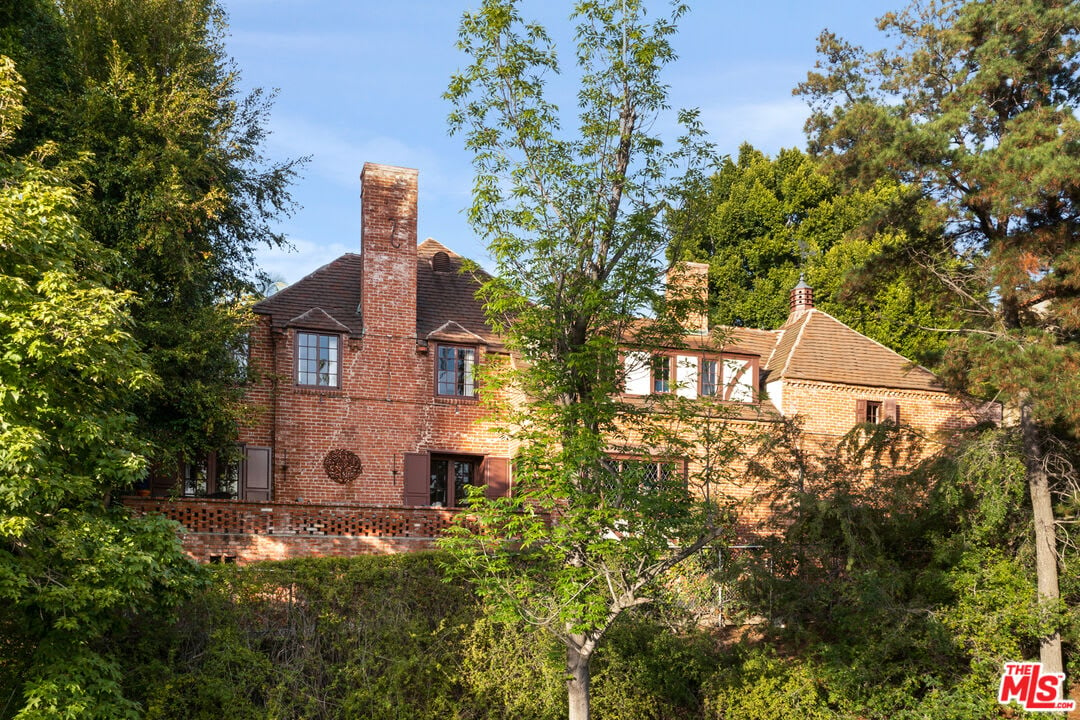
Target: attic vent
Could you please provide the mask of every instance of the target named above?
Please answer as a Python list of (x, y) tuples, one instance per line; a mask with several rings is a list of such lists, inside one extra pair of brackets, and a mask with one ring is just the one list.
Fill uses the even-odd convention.
[(449, 272), (452, 270), (449, 256), (445, 251), (439, 251), (434, 254), (431, 261), (432, 269), (436, 272)]

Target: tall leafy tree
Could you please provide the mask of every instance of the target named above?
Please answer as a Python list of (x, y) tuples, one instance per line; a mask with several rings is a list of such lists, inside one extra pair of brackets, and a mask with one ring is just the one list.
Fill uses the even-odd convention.
[[(537, 24), (524, 22), (515, 0), (488, 0), (462, 20), (459, 45), (470, 64), (453, 78), (447, 95), (455, 106), (449, 122), (473, 152), (476, 176), (470, 220), (497, 260), (498, 274), (482, 288), (490, 318), (523, 362), (490, 374), (490, 385), (525, 399), (519, 408), (507, 408), (507, 430), (521, 445), (514, 464), (514, 496), (491, 501), (472, 496), (469, 518), (448, 545), (487, 597), (516, 617), (548, 628), (565, 646), (570, 717), (578, 720), (589, 716), (589, 662), (607, 630), (621, 613), (654, 599), (659, 578), (726, 531), (726, 513), (710, 494), (732, 450), (731, 438), (720, 430), (719, 409), (675, 402), (662, 409), (619, 401), (624, 368), (622, 349), (633, 342), (643, 360), (658, 345), (677, 346), (683, 333), (677, 320), (691, 300), (661, 296), (667, 242), (660, 212), (675, 196), (674, 172), (698, 174), (710, 157), (690, 114), (681, 115), (690, 130), (673, 153), (649, 132), (667, 103), (660, 72), (675, 56), (669, 41), (685, 8), (676, 4), (670, 15), (648, 17), (640, 0), (587, 1), (576, 5), (577, 122), (573, 132), (562, 133), (563, 116), (546, 93), (546, 81), (561, 70), (549, 34)], [(638, 321), (645, 308), (656, 310), (650, 324)], [(682, 459), (689, 459), (689, 481), (679, 469)], [(700, 430), (699, 443), (690, 441), (690, 426)]]
[(71, 182), (72, 168), (55, 164), (54, 146), (44, 145), (31, 157), (5, 154), (24, 116), (22, 80), (10, 58), (0, 56), (0, 604), (0, 717), (70, 717), (107, 718), (137, 716), (134, 704), (123, 699), (119, 666), (108, 639), (129, 614), (166, 608), (180, 597), (195, 573), (192, 564), (182, 553), (172, 524), (159, 518), (136, 518), (109, 504), (110, 493), (127, 488), (145, 473), (147, 446), (130, 411), (133, 398), (157, 382), (131, 334), (130, 292), (114, 290), (109, 268), (116, 258), (84, 232), (77, 219), (77, 194)]
[(44, 141), (55, 141), (59, 158), (79, 158), (77, 182), (88, 190), (76, 211), (82, 226), (109, 254), (112, 281), (132, 293), (133, 336), (161, 382), (143, 390), (133, 408), (145, 435), (153, 441), (160, 472), (174, 472), (176, 460), (226, 446), (236, 431), (234, 419), (238, 406), (236, 350), (242, 343), (240, 303), (253, 273), (253, 251), (261, 244), (282, 242), (269, 226), (274, 216), (291, 208), (287, 188), (295, 163), (269, 163), (259, 154), (268, 102), (259, 92), (244, 97), (237, 90), (237, 72), (223, 51), (224, 15), (216, 0), (31, 0), (0, 11), (2, 49), (26, 67), (29, 117), (12, 148), (27, 150)]
[[(1080, 164), (1080, 122), (1075, 115), (1080, 99), (1080, 5), (1060, 0), (948, 1), (918, 3), (903, 12), (884, 16), (878, 26), (898, 39), (896, 48), (867, 53), (826, 32), (820, 38), (821, 61), (798, 90), (810, 100), (813, 112), (808, 125), (812, 150), (839, 174), (861, 188), (885, 176), (918, 188), (924, 199), (922, 219), (927, 226), (942, 226), (942, 250), (952, 260), (946, 264), (923, 260), (978, 326), (955, 337), (947, 359), (953, 380), (969, 389), (996, 397), (1006, 402), (1007, 417), (1019, 427), (1033, 517), (1038, 591), (1050, 610), (1059, 602), (1059, 575), (1047, 433), (1053, 429), (1074, 441), (1080, 428), (1078, 332), (1080, 328), (1080, 245), (1077, 241)], [(1058, 629), (1049, 627), (1039, 653), (1048, 670), (1062, 671), (1062, 650)]]
[[(820, 170), (813, 159), (798, 149), (784, 149), (774, 159), (744, 143), (735, 159), (727, 158), (701, 188), (687, 188), (688, 203), (668, 220), (677, 227), (685, 225), (684, 259), (709, 263), (710, 316), (715, 324), (774, 329), (787, 319), (789, 293), (802, 276), (815, 290), (815, 304), (856, 329), (911, 358), (929, 362), (943, 352), (946, 338), (929, 328), (955, 325), (943, 305), (943, 293), (927, 293), (925, 280), (911, 264), (882, 263), (879, 258), (905, 250), (919, 229), (894, 223), (910, 198), (909, 190), (888, 177), (863, 189), (849, 190)], [(868, 263), (874, 269), (871, 282), (863, 271)]]

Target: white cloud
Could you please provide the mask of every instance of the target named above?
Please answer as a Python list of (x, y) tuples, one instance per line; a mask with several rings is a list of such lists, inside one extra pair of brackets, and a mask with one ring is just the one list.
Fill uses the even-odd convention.
[(438, 158), (425, 148), (411, 146), (393, 137), (374, 136), (358, 142), (339, 134), (327, 126), (301, 119), (277, 116), (271, 121), (270, 144), (281, 149), (284, 156), (311, 156), (311, 160), (304, 168), (303, 173), (307, 176), (317, 175), (341, 187), (354, 190), (359, 188), (359, 178), (364, 162), (372, 161), (404, 167), (423, 168), (426, 174), (432, 174), (431, 168), (438, 166)]
[(303, 239), (289, 238), (294, 248), (264, 248), (256, 253), (256, 266), (275, 279), (282, 278), (288, 283), (294, 283), (315, 270), (348, 252), (357, 252), (359, 247), (347, 246), (341, 243), (331, 243), (319, 244)]
[(758, 149), (774, 155), (780, 148), (805, 147), (804, 125), (809, 113), (806, 104), (798, 98), (780, 101), (743, 103), (731, 106), (717, 106), (702, 109), (701, 120), (721, 153), (736, 154), (741, 143), (749, 142)]

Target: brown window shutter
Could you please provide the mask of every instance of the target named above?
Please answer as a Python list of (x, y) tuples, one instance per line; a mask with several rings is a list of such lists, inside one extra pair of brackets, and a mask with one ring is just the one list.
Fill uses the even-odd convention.
[(430, 504), (430, 459), (428, 453), (405, 453), (403, 462), (404, 470), (404, 505), (409, 506), (425, 506)]
[(856, 423), (864, 423), (867, 419), (867, 400), (863, 399), (856, 399)]
[(244, 450), (244, 458), (241, 485), (241, 499), (251, 502), (269, 502), (271, 498), (271, 448), (265, 447), (246, 446)]
[(898, 425), (900, 421), (898, 402), (894, 399), (887, 399), (883, 401), (884, 421), (893, 423)]
[(509, 496), (509, 458), (497, 457), (487, 457), (483, 462), (483, 476), (486, 487), (485, 492), (487, 499)]

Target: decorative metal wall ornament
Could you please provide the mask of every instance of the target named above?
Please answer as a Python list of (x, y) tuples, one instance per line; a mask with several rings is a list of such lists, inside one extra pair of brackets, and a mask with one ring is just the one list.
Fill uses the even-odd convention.
[(326, 454), (323, 461), (323, 467), (328, 477), (339, 484), (346, 484), (357, 478), (362, 473), (362, 466), (360, 458), (353, 452), (345, 449), (333, 449)]

